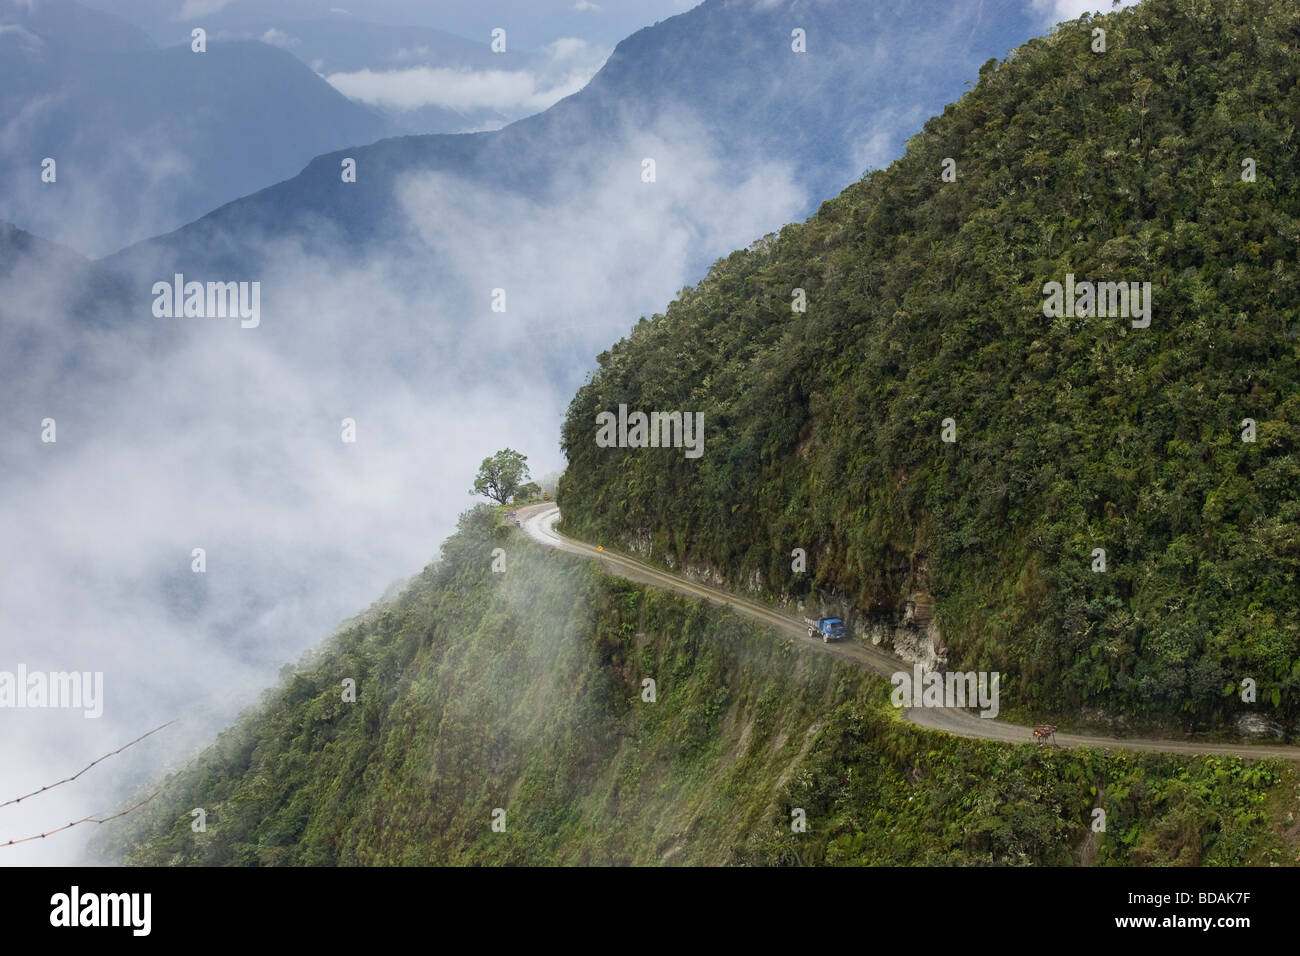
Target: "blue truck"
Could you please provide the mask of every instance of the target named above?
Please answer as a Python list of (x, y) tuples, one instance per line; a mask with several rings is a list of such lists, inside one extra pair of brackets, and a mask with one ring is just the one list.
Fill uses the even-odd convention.
[(845, 625), (842, 619), (835, 617), (823, 617), (818, 619), (804, 618), (804, 622), (808, 625), (808, 637), (820, 636), (824, 643), (842, 639), (845, 635)]

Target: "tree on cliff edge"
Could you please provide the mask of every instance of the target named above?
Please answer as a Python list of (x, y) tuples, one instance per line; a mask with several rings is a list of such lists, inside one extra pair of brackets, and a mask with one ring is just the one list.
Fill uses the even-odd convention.
[(530, 477), (526, 457), (514, 450), (507, 448), (483, 460), (474, 482), (473, 493), (485, 495), (501, 504), (507, 503), (508, 499), (519, 491), (520, 485)]

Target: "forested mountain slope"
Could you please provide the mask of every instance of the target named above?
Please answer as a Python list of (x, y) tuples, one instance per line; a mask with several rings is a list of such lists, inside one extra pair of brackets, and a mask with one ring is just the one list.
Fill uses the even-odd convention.
[[(740, 588), (841, 599), (864, 620), (900, 621), (930, 601), (949, 667), (1003, 671), (1004, 711), (1079, 716), (1081, 709), (1204, 727), (1252, 714), (1295, 724), (1300, 691), (1300, 374), (1300, 156), (1300, 8), (1283, 0), (1149, 0), (1137, 8), (1068, 24), (980, 71), (979, 84), (911, 139), (906, 156), (827, 201), (815, 216), (717, 262), (704, 280), (600, 357), (599, 370), (573, 400), (562, 438), (570, 465), (558, 492), (567, 531), (640, 551), (671, 565), (712, 569)], [(691, 460), (680, 449), (599, 447), (596, 415), (619, 408), (703, 413), (704, 454)], [(1072, 281), (1151, 283), (1149, 328), (1130, 316), (1049, 317), (1048, 283)], [(792, 571), (794, 548), (807, 550), (807, 573)], [(1241, 700), (1245, 678), (1259, 687), (1255, 703)], [(808, 311), (792, 311), (802, 289)]]
[[(96, 849), (110, 860), (147, 865), (687, 864), (850, 864), (1291, 863), (1297, 852), (1284, 820), (1297, 809), (1295, 769), (1277, 762), (1122, 754), (1004, 745), (934, 734), (901, 721), (888, 701), (889, 684), (852, 664), (804, 652), (728, 611), (610, 578), (585, 561), (526, 540), (490, 508), (466, 514), (441, 555), (395, 601), (375, 605), (294, 670), (146, 807), (103, 830)], [(1105, 808), (1108, 836), (1091, 832), (1097, 806)], [(504, 571), (494, 570), (496, 547), (505, 550)], [(195, 807), (204, 811), (202, 832), (194, 830)], [(807, 826), (795, 831), (796, 809)]]

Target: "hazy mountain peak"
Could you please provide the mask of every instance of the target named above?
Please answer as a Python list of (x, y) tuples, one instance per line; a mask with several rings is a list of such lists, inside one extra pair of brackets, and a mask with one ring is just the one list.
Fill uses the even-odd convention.
[(107, 53), (151, 50), (155, 45), (146, 32), (118, 16), (89, 8), (72, 0), (0, 0), (0, 34), (5, 26), (16, 26), (69, 49)]

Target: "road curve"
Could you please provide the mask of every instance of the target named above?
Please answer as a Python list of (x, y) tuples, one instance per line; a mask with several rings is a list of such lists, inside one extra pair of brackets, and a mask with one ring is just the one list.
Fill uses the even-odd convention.
[[(886, 650), (852, 641), (827, 644), (809, 636), (802, 620), (750, 599), (693, 581), (649, 565), (641, 561), (561, 535), (555, 528), (561, 513), (554, 503), (519, 507), (518, 514), (522, 531), (535, 541), (552, 548), (596, 559), (607, 572), (641, 584), (658, 587), (717, 603), (778, 630), (805, 647), (845, 659), (887, 677), (899, 671), (911, 672), (913, 666)], [(1271, 744), (1224, 743), (1133, 737), (1118, 738), (1058, 732), (1054, 737), (1060, 746), (1159, 752), (1183, 755), (1232, 755), (1253, 758), (1277, 758), (1300, 762), (1300, 747)], [(927, 728), (966, 737), (1020, 744), (1034, 741), (1031, 727), (983, 717), (962, 708), (906, 708), (903, 719)]]

